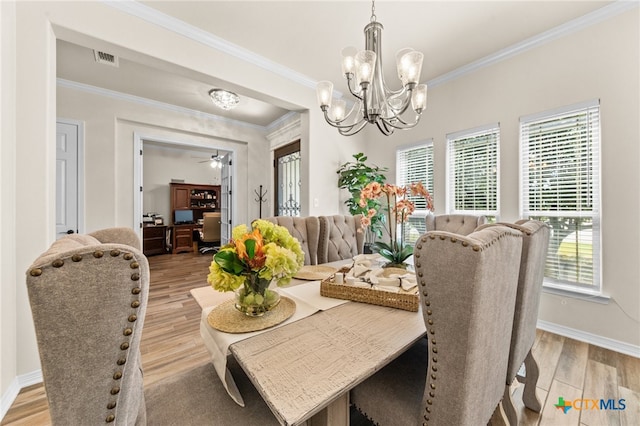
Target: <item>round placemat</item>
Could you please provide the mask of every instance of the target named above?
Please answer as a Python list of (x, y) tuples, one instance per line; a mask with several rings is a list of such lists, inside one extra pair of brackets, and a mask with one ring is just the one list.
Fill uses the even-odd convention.
[(281, 296), (280, 301), (276, 307), (272, 310), (259, 317), (250, 317), (237, 310), (234, 305), (235, 300), (229, 300), (219, 305), (212, 309), (207, 318), (209, 325), (217, 330), (229, 333), (243, 333), (262, 330), (277, 325), (291, 317), (294, 313), (296, 308), (295, 302), (289, 298)]
[(297, 279), (308, 280), (322, 280), (326, 278), (335, 273), (337, 269), (333, 267), (328, 266), (316, 265), (303, 265), (293, 277)]

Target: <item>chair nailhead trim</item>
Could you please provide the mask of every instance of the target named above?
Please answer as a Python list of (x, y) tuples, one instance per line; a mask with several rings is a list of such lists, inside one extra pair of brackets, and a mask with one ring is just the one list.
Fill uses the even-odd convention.
[(132, 334), (133, 330), (130, 328), (126, 328), (125, 330), (124, 328), (123, 335), (128, 336)]
[(125, 260), (129, 260), (133, 259), (133, 254), (129, 253), (125, 253), (123, 257)]
[(140, 277), (139, 273), (136, 272), (131, 275), (131, 280), (136, 281), (137, 281), (141, 278)]
[(81, 261), (83, 257), (81, 256), (83, 255), (78, 254), (74, 254), (71, 259), (72, 259), (73, 262), (77, 262)]
[(132, 262), (131, 261), (130, 268), (133, 269), (138, 269), (139, 267), (139, 263), (136, 261)]
[(52, 264), (53, 267), (58, 268), (62, 267), (64, 264), (64, 260), (60, 259), (57, 259), (53, 261)]
[(104, 252), (100, 250), (96, 250), (93, 254), (94, 257), (96, 258), (100, 258), (104, 256)]
[(42, 269), (38, 268), (35, 268), (30, 271), (30, 275), (34, 277), (40, 276), (42, 273)]
[(126, 358), (121, 358), (117, 360), (117, 364), (120, 365), (124, 365), (126, 362)]
[(116, 386), (112, 388), (110, 392), (112, 395), (116, 395), (120, 392), (120, 388), (117, 386)]
[(112, 409), (116, 407), (117, 403), (114, 401), (107, 403), (107, 409)]
[(110, 423), (114, 422), (115, 418), (116, 417), (112, 414), (111, 414), (107, 416), (105, 420), (106, 423)]
[(129, 348), (129, 344), (128, 342), (124, 342), (120, 345), (120, 349), (123, 350), (127, 350)]
[(133, 293), (131, 294), (139, 294), (141, 292), (141, 288), (139, 287), (134, 287), (131, 292)]
[(131, 307), (134, 308), (138, 308), (140, 306), (140, 302), (138, 300), (134, 300), (131, 304)]
[(133, 314), (131, 314), (130, 316), (129, 314), (128, 321), (131, 322), (135, 322), (137, 319), (137, 315)]
[(118, 371), (114, 373), (113, 378), (115, 380), (120, 380), (122, 377), (122, 372)]
[(121, 253), (122, 252), (118, 249), (114, 249), (110, 251), (110, 255), (113, 257), (116, 257), (120, 255)]

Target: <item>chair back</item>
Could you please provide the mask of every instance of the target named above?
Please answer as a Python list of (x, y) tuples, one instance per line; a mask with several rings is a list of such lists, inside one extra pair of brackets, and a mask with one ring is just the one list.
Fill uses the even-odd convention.
[(320, 244), (318, 256), (320, 263), (324, 263), (336, 261), (344, 259), (349, 259), (364, 252), (364, 230), (361, 223), (362, 215), (334, 215), (332, 216), (323, 216), (319, 217), (320, 223)]
[(479, 226), (486, 223), (487, 221), (485, 216), (480, 216), (456, 214), (451, 214), (435, 215), (430, 213), (425, 217), (426, 225), (426, 231), (444, 231), (462, 235), (467, 235), (471, 233)]
[(203, 214), (203, 221), (202, 234), (201, 238), (203, 242), (215, 242), (220, 241), (221, 237), (221, 213), (217, 212), (209, 212)]
[(53, 425), (70, 425), (114, 423), (124, 425), (145, 424), (146, 416), (139, 346), (147, 304), (149, 281), (149, 268), (147, 260), (140, 250), (140, 242), (135, 232), (127, 228), (114, 228), (87, 235), (69, 235), (53, 243), (49, 249), (37, 258), (27, 271), (26, 282), (38, 346), (45, 388)]
[(510, 353), (507, 377), (507, 383), (510, 384), (514, 379), (519, 369), (533, 345), (536, 337), (536, 328), (538, 316), (538, 312), (550, 235), (550, 228), (542, 222), (534, 220), (521, 220), (513, 224), (504, 223), (500, 225), (506, 225), (523, 233), (523, 246), (519, 274)]
[(299, 241), (302, 249), (305, 254), (304, 265), (318, 265), (318, 259), (319, 240), (320, 232), (320, 226), (318, 217), (313, 216), (305, 217), (277, 216), (263, 219), (278, 225), (285, 227), (293, 237)]
[(508, 359), (517, 283), (522, 244), (521, 233), (503, 226), (495, 226), (473, 232), (466, 236), (440, 231), (431, 231), (422, 236), (415, 245), (414, 260), (419, 285), (421, 304), (429, 342), (429, 365), (419, 422), (431, 425), (472, 425), (487, 424), (502, 398)]

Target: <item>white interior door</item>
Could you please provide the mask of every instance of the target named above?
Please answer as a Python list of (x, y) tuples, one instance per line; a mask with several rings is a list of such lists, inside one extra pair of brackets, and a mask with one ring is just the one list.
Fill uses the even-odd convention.
[(232, 153), (228, 153), (223, 159), (221, 173), (221, 198), (220, 202), (221, 218), (221, 245), (227, 244), (231, 238), (232, 232), (232, 181)]
[(76, 233), (80, 231), (79, 196), (79, 180), (80, 124), (58, 121), (56, 133), (56, 239), (67, 234)]

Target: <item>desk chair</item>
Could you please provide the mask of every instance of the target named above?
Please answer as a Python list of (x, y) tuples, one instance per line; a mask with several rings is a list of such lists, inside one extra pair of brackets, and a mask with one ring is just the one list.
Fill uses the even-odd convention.
[(200, 253), (204, 254), (209, 252), (213, 252), (217, 250), (216, 244), (219, 246), (221, 238), (221, 213), (217, 212), (209, 212), (203, 214), (203, 226), (200, 232), (200, 242), (202, 245), (199, 249)]

